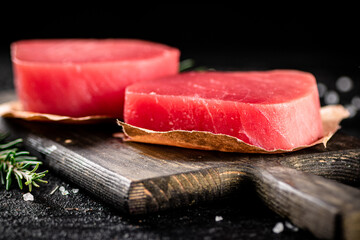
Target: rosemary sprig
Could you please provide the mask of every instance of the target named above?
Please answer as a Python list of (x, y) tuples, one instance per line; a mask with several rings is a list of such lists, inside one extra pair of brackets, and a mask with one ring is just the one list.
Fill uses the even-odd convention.
[(192, 71), (202, 71), (211, 70), (208, 67), (202, 66), (195, 67), (195, 61), (192, 59), (185, 59), (181, 61), (179, 67), (179, 72)]
[(43, 163), (37, 160), (37, 158), (33, 156), (30, 156), (30, 153), (26, 151), (20, 151), (17, 147), (23, 140), (20, 138), (9, 142), (3, 143), (8, 135), (6, 134), (0, 133), (0, 183), (6, 186), (6, 190), (9, 190), (13, 180), (15, 178), (17, 182), (20, 189), (23, 189), (23, 180), (25, 181), (24, 184), (28, 186), (30, 192), (32, 191), (32, 187), (39, 187), (39, 183), (46, 183), (48, 182), (42, 179), (48, 171), (37, 172), (39, 165)]

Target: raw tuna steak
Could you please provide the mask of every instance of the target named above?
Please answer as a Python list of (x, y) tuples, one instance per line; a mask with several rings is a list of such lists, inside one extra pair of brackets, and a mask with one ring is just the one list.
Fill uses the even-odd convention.
[(93, 115), (105, 115), (122, 118), (125, 86), (140, 81), (145, 81), (178, 73), (179, 61), (179, 50), (165, 45), (134, 39), (54, 39), (52, 40), (24, 40), (13, 43), (11, 47), (16, 90), (19, 98), (25, 110), (43, 113), (47, 113), (77, 117)]
[(315, 77), (309, 73), (292, 70), (276, 70), (260, 72), (191, 72), (163, 78), (155, 81), (134, 84), (126, 88), (124, 118), (126, 123), (139, 127), (158, 131), (181, 130), (189, 130), (205, 131), (233, 136), (247, 143), (261, 147), (267, 150), (282, 149), (288, 150), (303, 145), (309, 144), (322, 137), (322, 124), (320, 116), (320, 105)]

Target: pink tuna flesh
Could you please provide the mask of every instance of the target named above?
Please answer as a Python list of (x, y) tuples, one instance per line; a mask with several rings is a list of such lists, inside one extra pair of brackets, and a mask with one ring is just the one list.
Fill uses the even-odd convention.
[(25, 110), (29, 111), (79, 117), (93, 115), (106, 115), (119, 118), (123, 118), (124, 90), (127, 85), (141, 81), (145, 81), (178, 73), (179, 61), (179, 50), (168, 46), (156, 43), (133, 39), (53, 39), (51, 40), (25, 40), (16, 42), (11, 45), (15, 84), (18, 96)]
[(155, 81), (138, 83), (128, 86), (125, 93), (124, 119), (126, 123), (136, 126), (157, 131), (184, 130), (208, 131), (217, 134), (226, 134), (237, 138), (245, 142), (268, 150), (281, 149), (289, 150), (299, 146), (309, 144), (322, 137), (323, 132), (320, 114), (320, 106), (316, 82), (313, 74), (294, 70), (275, 70), (271, 71), (245, 72), (191, 72), (163, 78)]

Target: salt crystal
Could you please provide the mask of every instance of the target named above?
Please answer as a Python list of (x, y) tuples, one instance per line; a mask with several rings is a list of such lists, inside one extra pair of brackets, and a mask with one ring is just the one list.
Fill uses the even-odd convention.
[(327, 90), (327, 86), (323, 83), (319, 83), (317, 84), (319, 95), (319, 97), (323, 97)]
[(345, 104), (345, 107), (348, 111), (350, 113), (349, 118), (350, 118), (354, 117), (357, 113), (357, 109), (356, 106), (355, 106), (351, 104), (347, 104), (346, 106)]
[(50, 154), (56, 150), (57, 150), (57, 147), (54, 145), (51, 146), (46, 148), (45, 151), (46, 154)]
[(355, 106), (357, 110), (360, 110), (360, 97), (358, 96), (354, 96), (351, 101), (351, 104)]
[(60, 191), (62, 195), (68, 195), (69, 193), (70, 192), (66, 190), (65, 187), (61, 186), (59, 189), (59, 191)]
[(278, 234), (282, 232), (283, 230), (284, 232), (284, 224), (281, 222), (280, 222), (276, 223), (276, 224), (272, 230), (274, 233)]
[(338, 78), (336, 82), (336, 86), (339, 91), (343, 92), (347, 92), (351, 90), (352, 90), (353, 86), (353, 82), (351, 78), (347, 76), (342, 76)]
[(23, 196), (24, 201), (34, 201), (34, 197), (30, 192), (25, 194)]
[(329, 105), (334, 104), (338, 104), (340, 102), (340, 98), (338, 93), (335, 91), (331, 90), (327, 92), (326, 91), (324, 98), (325, 104)]
[(223, 219), (223, 217), (221, 216), (216, 216), (215, 219), (216, 222), (224, 220)]
[(75, 194), (79, 192), (79, 189), (72, 189), (72, 192)]
[(298, 232), (298, 227), (294, 226), (294, 225), (287, 221), (286, 220), (285, 225), (286, 227), (291, 230), (296, 232), (297, 230)]
[(62, 192), (62, 195), (68, 195), (69, 193), (69, 191), (65, 190), (66, 191)]

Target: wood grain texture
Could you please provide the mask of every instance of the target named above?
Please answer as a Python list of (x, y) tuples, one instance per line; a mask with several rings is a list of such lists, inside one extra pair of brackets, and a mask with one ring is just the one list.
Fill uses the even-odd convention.
[(310, 230), (316, 236), (320, 238), (329, 239), (341, 238), (342, 239), (359, 239), (360, 235), (360, 220), (355, 218), (360, 215), (360, 191), (351, 187), (310, 174), (305, 173), (289, 168), (270, 166), (257, 168), (255, 172), (256, 177), (253, 178), (258, 192), (267, 204), (276, 212), (283, 216), (288, 218), (299, 227)]
[(331, 239), (340, 237), (346, 239), (358, 239), (360, 222), (359, 211), (359, 190), (341, 183), (352, 185), (360, 183), (360, 140), (337, 133), (330, 141), (326, 150), (322, 145), (292, 153), (273, 155), (246, 154), (205, 151), (136, 143), (125, 143), (112, 137), (113, 133), (120, 130), (116, 124), (80, 126), (61, 125), (34, 123), (11, 119), (0, 119), (0, 130), (10, 132), (13, 137), (23, 137), (26, 148), (41, 158), (49, 166), (50, 170), (58, 173), (121, 210), (130, 214), (145, 214), (173, 208), (184, 207), (206, 201), (210, 201), (228, 196), (235, 191), (241, 191), (242, 186), (252, 184), (267, 205), (277, 213), (289, 219), (300, 227), (307, 229), (320, 238)]

